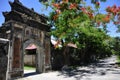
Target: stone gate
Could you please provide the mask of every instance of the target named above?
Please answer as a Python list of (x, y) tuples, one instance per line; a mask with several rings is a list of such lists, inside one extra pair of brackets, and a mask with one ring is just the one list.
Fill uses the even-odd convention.
[[(43, 15), (39, 15), (38, 13), (34, 12), (34, 10), (33, 9), (29, 9), (22, 5), (22, 3), (18, 0), (14, 0), (14, 2), (9, 2), (9, 3), (11, 7), (11, 11), (9, 12), (3, 12), (3, 14), (5, 18), (5, 22), (0, 28), (0, 37), (6, 39), (8, 39), (10, 41), (9, 46), (10, 46), (9, 49), (10, 50), (8, 54), (7, 55), (8, 62), (4, 64), (8, 65), (7, 66), (7, 71), (5, 71), (7, 76), (5, 77), (9, 80), (19, 77), (22, 77), (24, 74), (24, 56), (26, 47), (31, 47), (28, 45), (33, 44), (34, 44), (36, 48), (36, 72), (40, 73), (45, 71), (51, 68), (50, 55), (51, 52), (50, 47), (51, 47), (50, 42), (50, 34), (49, 36), (50, 29), (50, 25), (47, 24), (47, 22), (48, 18)], [(4, 78), (4, 75), (3, 76)]]

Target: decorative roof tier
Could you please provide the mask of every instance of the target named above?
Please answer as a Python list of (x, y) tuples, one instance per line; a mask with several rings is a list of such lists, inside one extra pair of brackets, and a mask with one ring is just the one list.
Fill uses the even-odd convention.
[(11, 11), (9, 12), (3, 12), (3, 14), (5, 18), (5, 22), (7, 22), (11, 20), (18, 22), (20, 22), (28, 25), (29, 26), (38, 28), (42, 28), (47, 31), (51, 30), (50, 29), (50, 25), (47, 24), (47, 22), (48, 18), (46, 16), (38, 14), (39, 13), (34, 12), (33, 8), (32, 10), (30, 9), (29, 9), (23, 5), (22, 4), (22, 3), (18, 1), (20, 0), (14, 0), (14, 2), (9, 2), (9, 3), (11, 7)]

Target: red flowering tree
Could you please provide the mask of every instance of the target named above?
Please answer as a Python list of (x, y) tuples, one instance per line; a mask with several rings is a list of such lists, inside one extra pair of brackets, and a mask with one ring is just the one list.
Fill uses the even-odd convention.
[(99, 12), (100, 2), (104, 2), (107, 0), (91, 0), (91, 3), (94, 4), (95, 7), (93, 8), (90, 6), (85, 5), (86, 1), (84, 0), (39, 0), (45, 3), (46, 5), (51, 7), (52, 9), (53, 7), (53, 12), (51, 14), (51, 19), (50, 19), (52, 24), (55, 28), (56, 29), (52, 30), (52, 34), (56, 37), (61, 40), (65, 40), (67, 43), (67, 41), (70, 42), (77, 43), (71, 40), (69, 41), (65, 39), (70, 37), (68, 36), (72, 37), (76, 37), (74, 36), (77, 35), (77, 31), (78, 33), (80, 29), (78, 28), (83, 27), (96, 27), (103, 26), (103, 29), (106, 30), (106, 24), (107, 24), (111, 21), (116, 25), (120, 25), (120, 7), (119, 7), (115, 5), (111, 6), (112, 7), (108, 6), (106, 9), (106, 12), (108, 13), (104, 14)]
[[(53, 12), (51, 14), (50, 21), (52, 25), (55, 28), (52, 28), (51, 34), (58, 39), (58, 43), (54, 46), (56, 47), (60, 44), (62, 40), (62, 45), (66, 46), (69, 42), (70, 43), (77, 45), (77, 48), (84, 49), (80, 51), (82, 51), (83, 55), (82, 55), (84, 59), (86, 54), (86, 56), (89, 54), (85, 53), (90, 51), (87, 51), (91, 48), (94, 52), (95, 54), (95, 47), (97, 53), (98, 51), (99, 50), (103, 51), (102, 50), (105, 49), (106, 46), (101, 50), (100, 46), (101, 47), (103, 47), (104, 43), (105, 38), (106, 40), (106, 36), (105, 32), (107, 32), (106, 27), (107, 29), (107, 24), (109, 24), (111, 22), (115, 23), (114, 24), (119, 26), (120, 24), (120, 7), (116, 6), (117, 5), (109, 6), (106, 9), (106, 15), (104, 12), (104, 14), (99, 12), (100, 4), (100, 2), (104, 2), (107, 0), (91, 0), (91, 4), (95, 5), (93, 9), (92, 6), (87, 6), (85, 0), (39, 0), (42, 2), (47, 6), (51, 6), (49, 7), (53, 8)], [(100, 25), (103, 28), (99, 28)], [(89, 60), (88, 56), (86, 59), (88, 58)], [(91, 52), (90, 54), (92, 54)], [(91, 45), (93, 46), (90, 46)]]

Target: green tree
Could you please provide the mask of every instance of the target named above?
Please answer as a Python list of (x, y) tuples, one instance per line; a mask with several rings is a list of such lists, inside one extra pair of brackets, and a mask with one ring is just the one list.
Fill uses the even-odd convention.
[(51, 34), (55, 36), (59, 41), (61, 40), (65, 40), (63, 41), (63, 45), (65, 45), (70, 42), (76, 44), (79, 48), (79, 44), (78, 40), (79, 34), (81, 31), (81, 27), (87, 28), (90, 27), (96, 27), (94, 28), (101, 26), (103, 27), (104, 31), (108, 31), (106, 29), (107, 25), (105, 24), (107, 24), (111, 21), (113, 21), (114, 24), (119, 25), (120, 25), (120, 7), (118, 7), (115, 5), (111, 6), (113, 7), (108, 6), (106, 9), (106, 12), (108, 13), (104, 14), (99, 12), (100, 4), (100, 2), (104, 2), (107, 0), (91, 0), (91, 1), (94, 6), (94, 8), (90, 7), (92, 6), (87, 6), (85, 3), (87, 2), (84, 0), (39, 0), (42, 2), (47, 6), (51, 6), (49, 7), (53, 8), (53, 12), (51, 14), (50, 20), (51, 24), (56, 28), (52, 29), (52, 30)]
[(115, 54), (116, 54), (120, 56), (120, 37), (115, 37), (113, 41), (113, 48), (115, 52)]
[[(42, 2), (48, 7), (49, 5), (53, 10), (53, 11), (50, 15), (50, 22), (53, 27), (54, 25), (54, 27), (51, 31), (51, 35), (53, 35), (58, 41), (57, 45), (55, 45), (56, 48), (59, 44), (63, 44), (61, 45), (66, 46), (63, 53), (68, 53), (65, 51), (68, 51), (67, 45), (68, 43), (72, 43), (76, 45), (77, 45), (77, 47), (81, 52), (81, 58), (85, 58), (87, 62), (95, 56), (95, 60), (96, 59), (101, 55), (109, 50), (110, 52), (110, 48), (108, 44), (107, 43), (108, 36), (106, 35), (107, 29), (106, 31), (107, 25), (108, 23), (112, 21), (113, 23), (119, 27), (120, 23), (120, 7), (115, 6), (117, 5), (109, 6), (106, 8), (106, 12), (108, 13), (104, 14), (99, 12), (100, 4), (100, 2), (104, 2), (107, 0), (91, 0), (91, 2), (94, 6), (94, 8), (91, 7), (86, 5), (86, 1), (84, 0), (39, 0)], [(65, 61), (67, 64), (68, 59), (67, 57)], [(68, 56), (70, 54), (65, 54), (65, 56)], [(101, 26), (103, 28), (98, 28)]]

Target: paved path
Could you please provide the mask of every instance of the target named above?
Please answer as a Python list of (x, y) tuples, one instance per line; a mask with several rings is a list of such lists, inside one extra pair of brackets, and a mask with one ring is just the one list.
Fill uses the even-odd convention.
[(67, 72), (57, 72), (59, 71), (44, 73), (40, 74), (36, 74), (32, 73), (34, 74), (30, 76), (28, 76), (17, 80), (120, 80), (120, 67), (119, 67), (114, 63), (118, 62), (116, 60), (116, 56), (112, 56), (112, 57), (102, 60), (100, 60), (100, 62), (96, 64), (94, 63), (86, 67), (86, 66), (79, 67), (75, 70), (74, 70)]

